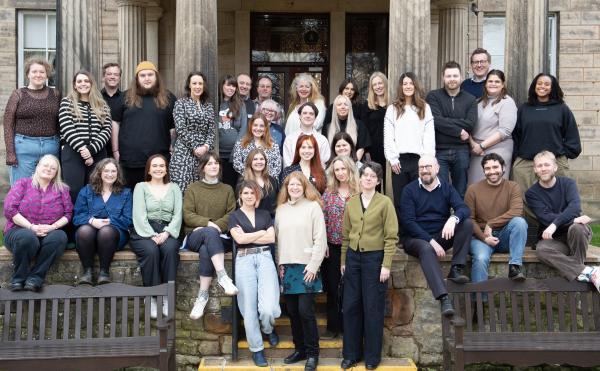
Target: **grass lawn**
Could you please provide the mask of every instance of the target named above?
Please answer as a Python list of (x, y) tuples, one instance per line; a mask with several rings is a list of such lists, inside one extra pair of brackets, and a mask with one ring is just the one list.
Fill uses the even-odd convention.
[(593, 236), (591, 242), (590, 241), (591, 245), (592, 245), (600, 247), (600, 224), (592, 224), (591, 227), (593, 232)]

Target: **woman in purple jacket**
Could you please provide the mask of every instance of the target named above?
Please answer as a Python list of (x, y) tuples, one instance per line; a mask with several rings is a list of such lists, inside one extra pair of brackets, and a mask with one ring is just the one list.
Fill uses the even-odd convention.
[[(22, 178), (16, 181), (8, 192), (4, 202), (4, 212), (7, 222), (4, 232), (4, 242), (8, 250), (12, 252), (14, 271), (7, 289), (14, 291), (28, 290), (36, 292), (41, 289), (47, 272), (56, 259), (62, 255), (67, 243), (67, 235), (61, 228), (68, 224), (73, 212), (73, 207), (69, 193), (69, 188), (61, 181), (61, 170), (59, 161), (55, 156), (47, 154), (40, 159), (31, 178)], [(30, 268), (31, 262), (35, 257), (35, 264)]]

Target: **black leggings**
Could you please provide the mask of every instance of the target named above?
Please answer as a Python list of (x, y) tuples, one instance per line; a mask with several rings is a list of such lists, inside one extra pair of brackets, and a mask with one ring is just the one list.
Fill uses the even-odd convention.
[(104, 270), (108, 270), (118, 246), (120, 236), (118, 231), (115, 227), (108, 225), (98, 229), (88, 224), (79, 227), (76, 233), (76, 249), (78, 253), (84, 269), (92, 268), (94, 264), (94, 257), (96, 253), (99, 255), (100, 269)]

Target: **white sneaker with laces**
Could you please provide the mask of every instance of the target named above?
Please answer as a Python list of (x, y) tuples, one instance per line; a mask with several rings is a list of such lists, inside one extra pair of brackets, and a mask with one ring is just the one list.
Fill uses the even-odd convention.
[(223, 289), (226, 295), (231, 296), (237, 295), (239, 291), (235, 285), (233, 283), (230, 277), (226, 275), (225, 275), (217, 280), (219, 284)]
[(155, 297), (153, 297), (151, 298), (150, 307), (150, 315), (152, 319), (156, 319), (157, 317), (157, 301)]
[(207, 303), (208, 303), (208, 297), (197, 297), (197, 298), (191, 311), (189, 316), (191, 320), (196, 320), (202, 317)]

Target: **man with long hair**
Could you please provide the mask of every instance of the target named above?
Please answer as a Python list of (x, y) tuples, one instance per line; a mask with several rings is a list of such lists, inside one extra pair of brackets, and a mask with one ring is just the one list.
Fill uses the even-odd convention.
[(142, 61), (137, 66), (134, 79), (125, 93), (125, 97), (122, 105), (115, 113), (113, 119), (116, 124), (113, 128), (112, 137), (112, 148), (114, 157), (119, 161), (123, 169), (128, 187), (133, 189), (138, 182), (144, 181), (144, 169), (147, 159), (153, 154), (161, 154), (169, 159), (170, 155), (171, 141), (174, 137), (175, 132), (174, 128), (173, 109), (176, 97), (166, 89), (163, 81), (155, 65), (147, 61)]

